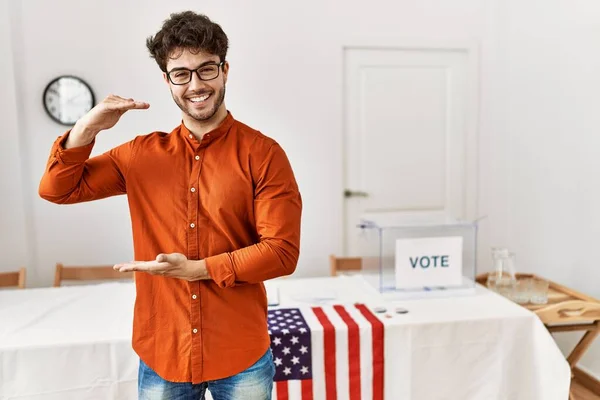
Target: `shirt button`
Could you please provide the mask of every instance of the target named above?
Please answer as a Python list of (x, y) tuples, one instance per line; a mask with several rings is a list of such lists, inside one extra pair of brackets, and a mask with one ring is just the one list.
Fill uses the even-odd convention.
[(193, 137), (192, 133), (191, 135), (190, 133), (189, 138), (192, 139)]
[(198, 331), (195, 327), (192, 332), (193, 332), (195, 335)]
[(195, 158), (195, 160), (199, 160), (200, 158), (200, 156), (196, 155)]
[(197, 190), (193, 187), (190, 189), (192, 193), (196, 191)]
[(194, 294), (193, 296), (192, 294), (192, 299), (196, 299), (197, 297), (198, 296)]
[(195, 228), (195, 224), (193, 223), (191, 223), (190, 226), (191, 228)]

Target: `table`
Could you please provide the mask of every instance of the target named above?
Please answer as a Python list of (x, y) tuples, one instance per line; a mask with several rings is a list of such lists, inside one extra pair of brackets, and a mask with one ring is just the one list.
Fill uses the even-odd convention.
[[(282, 304), (301, 305), (309, 301), (320, 306), (351, 302), (355, 295), (371, 307), (383, 306), (389, 311), (380, 316), (385, 325), (385, 399), (449, 399), (484, 399), (563, 400), (568, 397), (570, 378), (569, 368), (562, 354), (541, 322), (534, 314), (520, 307), (501, 296), (477, 285), (475, 295), (450, 298), (439, 298), (412, 300), (395, 300), (393, 293), (380, 294), (361, 276), (341, 276), (334, 278), (280, 280), (273, 282), (280, 288)], [(407, 309), (409, 314), (397, 314), (393, 312), (398, 306)], [(333, 286), (334, 279), (341, 284)]]
[[(577, 291), (552, 281), (547, 280), (549, 284), (547, 304), (521, 304), (521, 306), (535, 313), (551, 333), (580, 331), (585, 332), (580, 340), (567, 357), (573, 376), (577, 370), (577, 364), (596, 338), (600, 333), (600, 301)], [(532, 274), (519, 273), (515, 275), (517, 279), (546, 279)], [(485, 284), (488, 274), (481, 274), (477, 278), (478, 283)], [(575, 399), (572, 393), (570, 398)]]
[[(457, 399), (566, 400), (570, 382), (569, 366), (539, 319), (532, 313), (481, 287), (471, 296), (399, 302), (381, 295), (362, 276), (330, 278), (280, 279), (268, 282), (268, 290), (279, 294), (279, 304), (270, 310), (300, 309), (310, 319), (310, 310), (321, 309), (331, 317), (333, 308), (341, 305), (351, 311), (357, 301), (370, 310), (383, 306), (388, 311), (374, 314), (384, 327), (384, 391), (386, 399), (407, 399), (414, 400)], [(135, 399), (138, 360), (131, 348), (131, 324), (135, 289), (131, 283), (107, 283), (102, 285), (0, 291), (0, 399), (38, 400), (101, 399)], [(313, 388), (322, 388), (326, 378), (315, 372)], [(335, 330), (336, 341), (349, 337), (343, 325)], [(322, 331), (313, 329), (315, 352), (324, 351), (317, 340)], [(397, 314), (392, 311), (400, 306), (408, 310), (408, 314)], [(337, 398), (344, 399), (345, 389), (341, 386)], [(339, 376), (345, 375), (341, 362)], [(359, 330), (365, 327), (364, 321), (359, 323)], [(361, 391), (369, 390), (362, 384)]]
[(0, 399), (39, 400), (82, 400), (137, 399), (137, 383), (138, 359), (131, 348), (132, 314), (135, 296), (135, 289), (133, 283), (108, 283), (97, 285), (0, 291)]

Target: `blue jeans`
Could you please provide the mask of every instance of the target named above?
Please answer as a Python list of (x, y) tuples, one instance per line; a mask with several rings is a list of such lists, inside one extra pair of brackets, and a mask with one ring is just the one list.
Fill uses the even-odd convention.
[(204, 400), (207, 388), (214, 400), (271, 400), (275, 368), (270, 348), (257, 362), (246, 370), (227, 378), (195, 384), (189, 383), (176, 383), (163, 380), (140, 359), (138, 382), (138, 400)]

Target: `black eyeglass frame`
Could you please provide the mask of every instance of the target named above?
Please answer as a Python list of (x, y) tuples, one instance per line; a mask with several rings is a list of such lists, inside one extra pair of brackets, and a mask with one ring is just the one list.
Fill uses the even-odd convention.
[[(185, 85), (190, 83), (192, 79), (194, 71), (198, 77), (202, 81), (210, 81), (215, 79), (219, 77), (221, 69), (222, 69), (226, 61), (224, 60), (219, 63), (212, 62), (204, 63), (197, 68), (193, 70), (182, 67), (175, 68), (170, 71), (167, 71), (166, 74), (170, 82), (175, 85)], [(211, 65), (215, 65), (218, 67), (216, 76), (212, 78), (208, 79), (203, 79), (200, 75), (199, 70), (206, 67)], [(189, 80), (184, 83), (175, 83), (171, 77), (171, 73), (180, 71), (189, 71)]]

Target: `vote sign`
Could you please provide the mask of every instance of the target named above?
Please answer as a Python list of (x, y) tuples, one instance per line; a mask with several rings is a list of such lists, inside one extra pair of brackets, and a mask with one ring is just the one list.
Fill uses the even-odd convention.
[(400, 289), (433, 287), (457, 286), (462, 284), (462, 269), (463, 237), (435, 237), (429, 238), (398, 239), (396, 243), (395, 266), (396, 288)]

